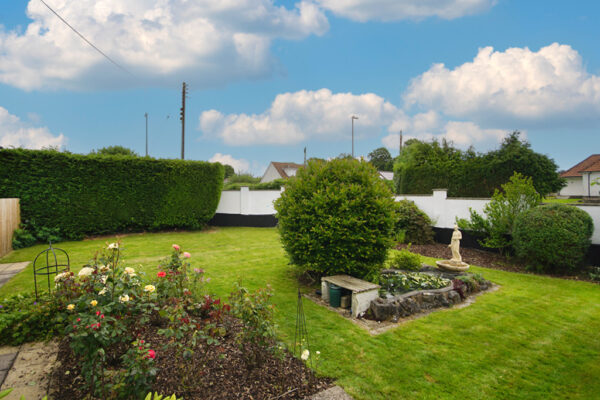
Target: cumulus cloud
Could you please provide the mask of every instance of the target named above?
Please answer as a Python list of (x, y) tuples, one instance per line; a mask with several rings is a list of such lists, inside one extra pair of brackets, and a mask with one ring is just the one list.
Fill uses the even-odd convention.
[(25, 89), (56, 88), (78, 89), (113, 86), (154, 84), (155, 85), (179, 83), (184, 75), (195, 88), (217, 85), (238, 79), (260, 77), (271, 73), (277, 64), (268, 50), (273, 39), (300, 39), (312, 34), (320, 35), (328, 31), (328, 22), (321, 9), (309, 0), (297, 1), (292, 9), (276, 6), (272, 0), (242, 0), (232, 1), (210, 0), (164, 0), (152, 2), (144, 0), (56, 0), (52, 2), (53, 8), (93, 43), (134, 75), (130, 76), (115, 67), (83, 41), (40, 2), (31, 0), (27, 8), (27, 16), (33, 20), (23, 32), (0, 30), (0, 82)]
[(355, 123), (355, 133), (356, 137), (377, 136), (384, 126), (392, 125), (405, 118), (404, 112), (381, 97), (371, 93), (357, 95), (350, 93), (332, 93), (328, 88), (315, 91), (302, 91), (281, 94), (276, 97), (269, 109), (260, 114), (233, 114), (225, 115), (215, 109), (203, 112), (199, 119), (199, 125), (205, 136), (220, 137), (226, 144), (235, 145), (270, 144), (278, 145), (291, 144), (315, 138), (323, 140), (329, 140), (347, 136), (351, 128), (351, 115), (360, 117)]
[(66, 139), (63, 134), (55, 136), (45, 127), (33, 127), (19, 119), (17, 116), (11, 114), (4, 108), (0, 106), (0, 146), (5, 147), (19, 147), (33, 149), (40, 149), (46, 147), (61, 147), (66, 143)]
[(409, 19), (418, 20), (430, 17), (437, 17), (449, 20), (486, 11), (496, 4), (496, 0), (317, 0), (322, 6), (337, 15), (357, 21), (364, 22), (371, 20), (386, 21), (393, 21)]
[(554, 43), (535, 52), (527, 48), (510, 48), (503, 52), (494, 51), (492, 47), (481, 48), (474, 59), (451, 70), (443, 64), (436, 64), (427, 71), (412, 81), (404, 97), (407, 104), (438, 110), (450, 116), (466, 118), (481, 122), (496, 120), (542, 123), (547, 119), (571, 122), (583, 119), (598, 119), (600, 108), (600, 76), (588, 73), (578, 52), (569, 46)]
[[(444, 139), (463, 149), (476, 145), (479, 149), (496, 147), (510, 131), (503, 129), (485, 129), (470, 121), (447, 121), (441, 125), (433, 126), (425, 130), (409, 130), (410, 135), (403, 135), (403, 141), (405, 142), (410, 139), (417, 139), (427, 141), (435, 139), (439, 140)], [(399, 133), (393, 133), (382, 138), (382, 144), (389, 149), (393, 150), (397, 150), (399, 146)]]
[(243, 159), (237, 159), (230, 155), (226, 154), (217, 153), (208, 161), (213, 162), (218, 162), (225, 165), (229, 165), (234, 168), (235, 173), (242, 173), (250, 171), (250, 164), (247, 160)]

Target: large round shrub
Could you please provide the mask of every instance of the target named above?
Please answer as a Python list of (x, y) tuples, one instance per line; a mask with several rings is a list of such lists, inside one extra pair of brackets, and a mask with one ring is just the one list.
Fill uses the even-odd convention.
[(404, 243), (423, 244), (433, 243), (434, 233), (432, 228), (430, 219), (413, 201), (407, 200), (402, 200), (395, 203), (397, 217), (396, 224), (396, 230), (399, 234), (402, 230), (404, 233)]
[(513, 230), (513, 244), (517, 256), (522, 258), (532, 267), (540, 271), (564, 272), (574, 268), (581, 264), (590, 245), (593, 231), (593, 222), (588, 213), (576, 207), (558, 204), (550, 204), (536, 207), (523, 212), (516, 218)]
[(348, 274), (357, 277), (366, 277), (379, 268), (385, 260), (387, 250), (393, 243), (395, 221), (394, 202), (390, 191), (373, 166), (366, 162), (352, 159), (337, 159), (327, 162), (315, 160), (308, 163), (307, 167), (299, 169), (296, 177), (289, 180), (280, 198), (275, 202), (281, 238), (284, 247), (293, 263), (305, 269), (327, 275), (340, 274)]

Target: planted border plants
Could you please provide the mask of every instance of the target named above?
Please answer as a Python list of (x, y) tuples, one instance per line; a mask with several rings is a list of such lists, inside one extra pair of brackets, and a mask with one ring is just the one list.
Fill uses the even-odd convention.
[[(281, 398), (303, 398), (331, 386), (329, 379), (316, 377), (303, 361), (290, 355), (276, 339), (271, 288), (250, 291), (239, 283), (234, 287), (227, 303), (206, 292), (204, 271), (190, 265), (191, 254), (174, 244), (171, 255), (160, 262), (155, 273), (148, 276), (123, 263), (122, 243), (109, 243), (76, 274), (70, 271), (57, 274), (54, 279), (55, 290), (36, 304), (30, 304), (34, 298), (23, 296), (0, 301), (0, 327), (5, 333), (18, 326), (20, 334), (11, 338), (14, 343), (57, 335), (61, 337), (57, 365), (52, 373), (50, 392), (51, 399), (141, 399), (151, 392), (170, 394), (186, 399), (228, 399), (249, 396), (256, 399)], [(38, 333), (26, 338), (28, 332)]]

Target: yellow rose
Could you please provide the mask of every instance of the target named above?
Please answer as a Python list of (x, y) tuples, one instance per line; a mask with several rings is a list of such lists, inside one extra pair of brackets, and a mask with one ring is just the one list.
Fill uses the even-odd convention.
[(90, 301), (91, 306), (95, 307), (98, 303), (97, 300), (94, 300)]
[(155, 289), (156, 289), (154, 285), (147, 285), (144, 287), (144, 291), (147, 292), (151, 293), (155, 291)]
[(74, 304), (69, 304), (67, 307), (68, 310), (70, 311), (74, 310), (75, 306)]

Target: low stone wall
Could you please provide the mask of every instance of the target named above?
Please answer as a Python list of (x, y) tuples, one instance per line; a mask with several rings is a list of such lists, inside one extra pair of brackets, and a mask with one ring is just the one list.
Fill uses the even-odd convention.
[[(493, 285), (488, 281), (484, 281), (475, 288), (471, 288), (464, 284), (457, 288), (452, 282), (448, 287), (440, 289), (424, 290), (413, 291), (393, 296), (388, 295), (388, 298), (378, 298), (372, 301), (369, 309), (373, 318), (379, 321), (390, 320), (394, 322), (401, 318), (443, 307), (447, 308), (463, 302), (472, 294), (489, 289)], [(433, 274), (452, 280), (459, 276), (469, 275), (465, 273), (455, 274), (439, 271), (433, 267), (425, 266), (421, 272)]]

